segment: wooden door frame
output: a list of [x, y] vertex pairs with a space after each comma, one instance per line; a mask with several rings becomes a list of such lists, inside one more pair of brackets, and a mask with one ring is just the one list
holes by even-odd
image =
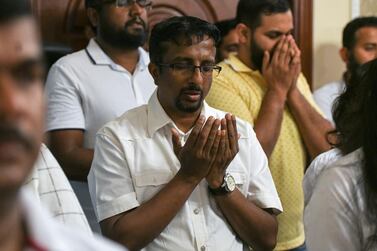
[[294, 36], [301, 51], [302, 55], [302, 71], [307, 79], [308, 83], [312, 88], [312, 80], [313, 50], [313, 0], [291, 0], [292, 10], [294, 18]]

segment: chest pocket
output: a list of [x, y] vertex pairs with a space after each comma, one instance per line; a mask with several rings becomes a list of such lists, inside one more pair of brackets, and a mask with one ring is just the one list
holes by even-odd
[[139, 173], [135, 174], [135, 188], [137, 199], [140, 203], [142, 203], [149, 200], [157, 193], [173, 178], [173, 174], [168, 172], [162, 172], [155, 171], [153, 172], [143, 173]]

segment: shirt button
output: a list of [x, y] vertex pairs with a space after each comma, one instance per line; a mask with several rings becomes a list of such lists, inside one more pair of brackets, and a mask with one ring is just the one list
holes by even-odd
[[[199, 214], [200, 210], [201, 209], [198, 208], [194, 209], [194, 214]], [[205, 248], [204, 245], [203, 247]], [[203, 249], [202, 248], [202, 250], [203, 250]]]
[[205, 246], [201, 246], [201, 251], [205, 251], [206, 249], [206, 247]]

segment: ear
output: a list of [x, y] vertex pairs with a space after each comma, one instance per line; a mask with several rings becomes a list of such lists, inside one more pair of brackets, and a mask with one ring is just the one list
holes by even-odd
[[89, 21], [93, 27], [97, 27], [98, 25], [99, 15], [97, 10], [93, 8], [90, 8], [90, 7], [86, 9], [87, 16], [89, 20]]
[[156, 85], [158, 86], [158, 81], [160, 73], [160, 68], [154, 63], [150, 62], [148, 66], [148, 69], [153, 78]]
[[246, 44], [248, 42], [250, 34], [250, 30], [249, 27], [242, 23], [238, 23], [240, 24], [237, 24], [236, 28], [235, 28], [239, 38], [239, 42], [242, 44]]
[[339, 50], [339, 54], [343, 62], [345, 62], [347, 65], [349, 62], [350, 53], [348, 49], [344, 47], [343, 47]]

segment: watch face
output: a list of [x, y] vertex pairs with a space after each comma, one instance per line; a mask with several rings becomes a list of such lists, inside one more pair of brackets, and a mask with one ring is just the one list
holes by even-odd
[[225, 178], [226, 184], [226, 189], [231, 192], [232, 190], [233, 192], [236, 186], [236, 184], [234, 178], [234, 177], [229, 174], [227, 174]]

